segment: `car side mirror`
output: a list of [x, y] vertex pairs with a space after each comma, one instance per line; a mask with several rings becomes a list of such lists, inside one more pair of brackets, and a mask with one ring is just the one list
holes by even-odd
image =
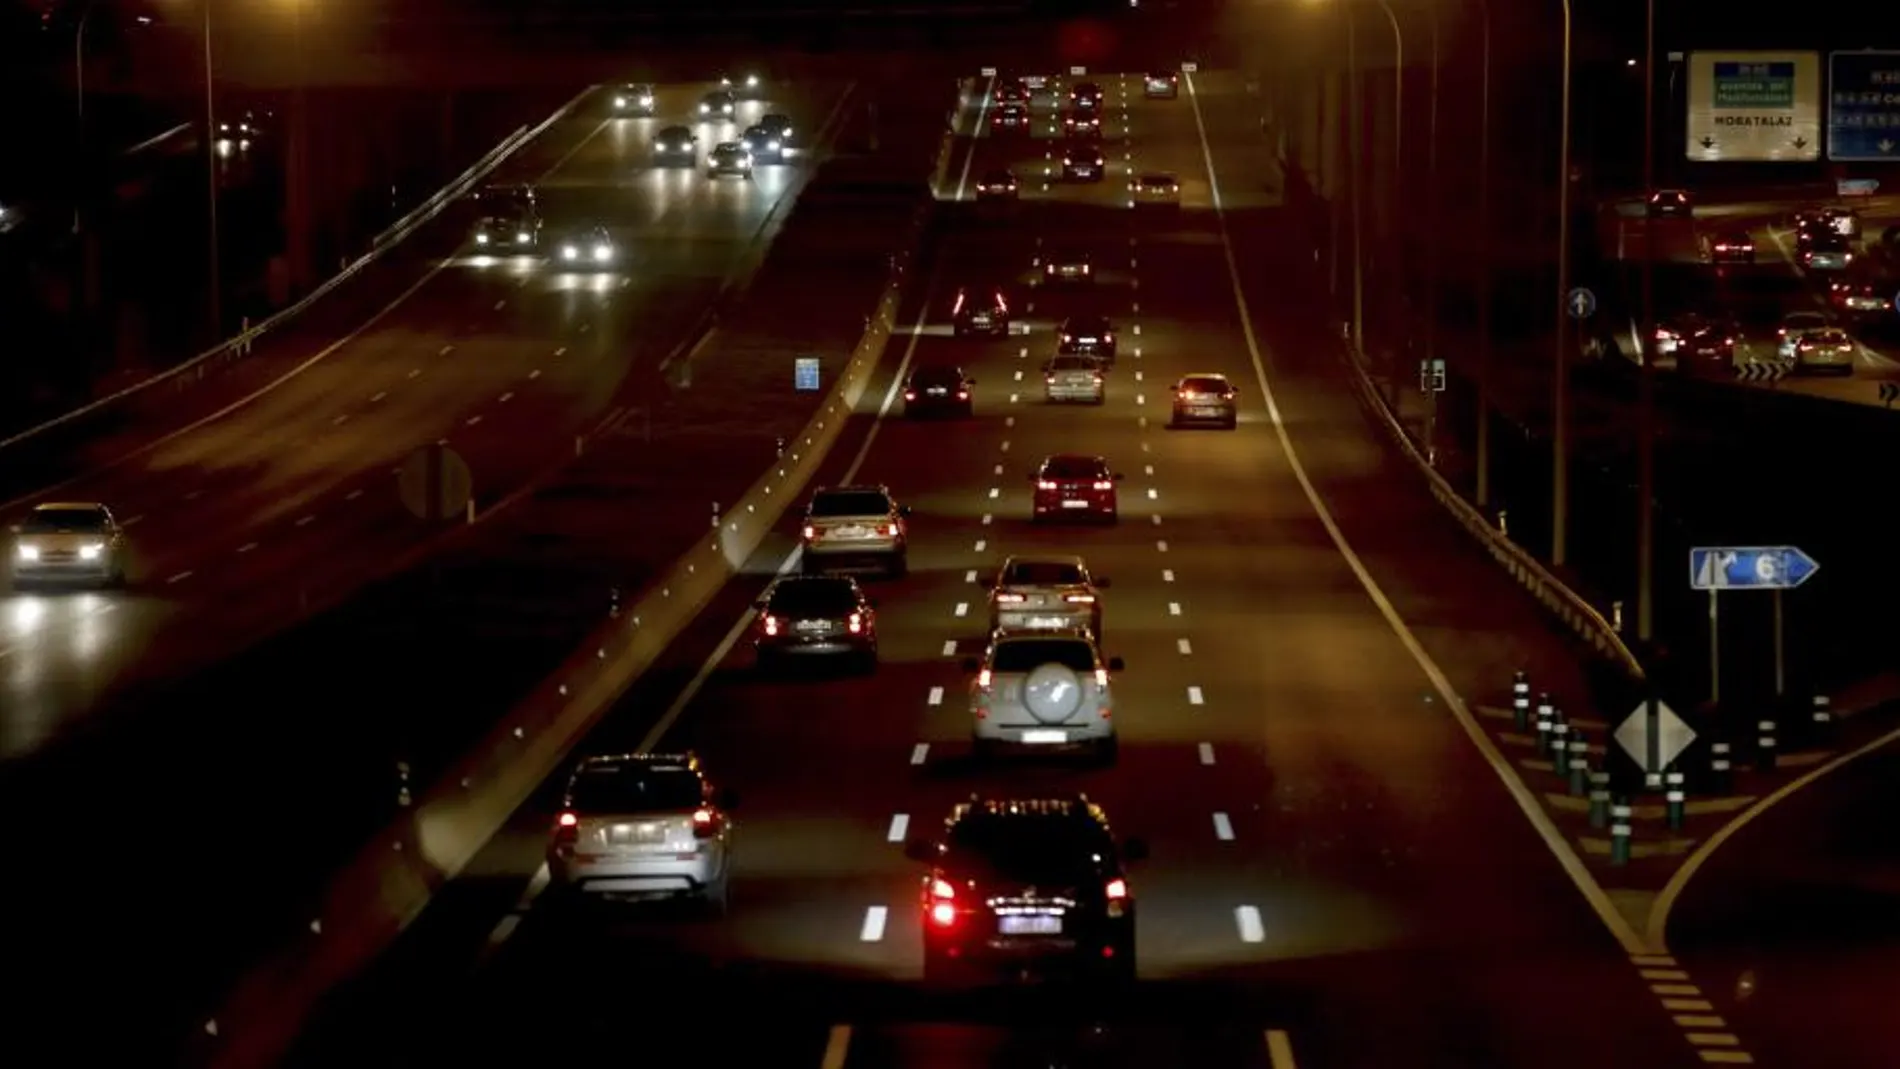
[[730, 811], [735, 810], [740, 806], [741, 798], [738, 792], [734, 788], [727, 787], [718, 789], [716, 800], [718, 807], [723, 810]]
[[904, 847], [905, 856], [912, 861], [927, 863], [934, 861], [938, 853], [936, 843], [932, 840], [920, 838], [913, 838], [906, 840]]
[[973, 657], [965, 657], [960, 662], [961, 670], [966, 674], [974, 674], [980, 671], [980, 665], [978, 660]]
[[1118, 656], [1108, 658], [1108, 667], [1111, 672], [1122, 672], [1125, 668], [1125, 664], [1124, 659]]
[[1148, 844], [1144, 839], [1132, 837], [1124, 842], [1122, 852], [1123, 859], [1130, 862], [1139, 862], [1144, 861], [1148, 858], [1150, 853]]
[[980, 586], [985, 589], [989, 589], [993, 590], [998, 584], [994, 576], [985, 576], [978, 580]]
[[911, 507], [907, 505], [901, 505], [897, 511], [899, 516], [908, 517], [911, 515], [912, 511]]
[[1097, 576], [1092, 578], [1092, 584], [1099, 589], [1108, 589], [1112, 584], [1112, 580], [1106, 576]]

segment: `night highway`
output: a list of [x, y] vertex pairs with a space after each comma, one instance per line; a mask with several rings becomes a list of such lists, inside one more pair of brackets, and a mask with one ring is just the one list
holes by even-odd
[[[1307, 406], [1335, 364], [1295, 348], [1317, 343], [1296, 283], [1244, 313], [1235, 289], [1255, 295], [1300, 261], [1292, 230], [1254, 166], [1256, 115], [1235, 73], [1188, 76], [1180, 101], [1142, 101], [1139, 74], [1095, 74], [1109, 91], [1106, 182], [1039, 188], [1038, 172], [1061, 156], [1045, 116], [1034, 139], [980, 138], [974, 170], [1010, 165], [1027, 183], [1015, 217], [997, 221], [965, 205], [939, 246], [916, 334], [889, 370], [960, 363], [979, 383], [970, 422], [907, 421], [881, 388], [861, 446], [833, 455], [828, 481], [884, 482], [912, 509], [910, 578], [877, 583], [883, 663], [873, 678], [761, 679], [751, 665], [747, 604], [785, 553], [763, 558], [579, 751], [691, 750], [742, 796], [732, 914], [721, 922], [672, 911], [591, 917], [556, 908], [541, 867], [562, 780], [550, 782], [313, 1037], [294, 1065], [422, 1065], [470, 1058], [613, 1057], [635, 1039], [642, 1058], [756, 1056], [816, 1065], [1141, 1064], [1294, 1066], [1694, 1064], [1695, 1056], [1467, 738], [1441, 693], [1532, 647], [1554, 660], [1564, 647], [1508, 605], [1467, 615], [1456, 632], [1417, 610], [1504, 588], [1394, 472], [1342, 393]], [[1029, 986], [963, 997], [919, 989], [918, 871], [899, 847], [973, 793], [1027, 797], [1080, 791], [1102, 804], [1119, 830], [1149, 839], [1154, 853], [1130, 877], [1141, 904], [1139, 986], [1124, 1000]], [[987, 607], [978, 579], [1008, 553], [1077, 552], [1108, 577], [1104, 651], [1127, 660], [1116, 680], [1121, 760], [1104, 770], [1047, 759], [976, 765], [959, 658], [979, 649]], [[1027, 478], [1040, 456], [1068, 448], [1099, 452], [1127, 476], [1115, 527], [1032, 527]], [[1057, 320], [1103, 313], [1123, 335], [1101, 408], [1046, 406], [1038, 378]], [[944, 316], [951, 286], [988, 280], [1016, 287], [1031, 333], [987, 341], [949, 338]], [[1193, 371], [1223, 372], [1240, 386], [1242, 422], [1234, 432], [1166, 429], [1171, 383]], [[1130, 174], [1174, 171], [1185, 194], [1179, 215], [1129, 210]], [[1031, 285], [1052, 248], [1090, 254], [1097, 282], [1071, 291]], [[735, 1010], [725, 1030], [641, 1026], [714, 1008]], [[1431, 554], [1443, 570], [1394, 571], [1406, 552]], [[1288, 379], [1277, 424], [1261, 389]], [[1408, 546], [1377, 533], [1404, 524], [1419, 532]], [[1235, 244], [1252, 256], [1242, 279], [1230, 274]]]

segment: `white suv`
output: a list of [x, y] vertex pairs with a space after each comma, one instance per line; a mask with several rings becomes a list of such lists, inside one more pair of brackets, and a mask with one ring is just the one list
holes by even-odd
[[1103, 763], [1113, 763], [1118, 751], [1109, 674], [1123, 670], [1121, 658], [1103, 658], [1090, 631], [1079, 629], [1025, 632], [999, 631], [993, 634], [982, 658], [965, 660], [964, 670], [975, 675], [970, 694], [974, 751], [979, 758], [991, 758], [1005, 745], [1042, 749], [1088, 748]]

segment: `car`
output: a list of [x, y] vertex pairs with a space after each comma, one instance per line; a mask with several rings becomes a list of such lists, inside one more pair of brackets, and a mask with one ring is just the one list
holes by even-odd
[[898, 504], [887, 487], [880, 485], [845, 485], [816, 489], [806, 508], [801, 532], [802, 570], [809, 575], [870, 563], [890, 576], [900, 577], [907, 574], [907, 523], [910, 507]]
[[1004, 169], [985, 171], [977, 180], [976, 193], [978, 201], [1013, 201], [1019, 198], [1019, 183], [1016, 177], [1011, 171]]
[[1102, 120], [1100, 114], [1094, 111], [1072, 110], [1063, 115], [1063, 130], [1066, 137], [1081, 139], [1099, 139], [1102, 135]]
[[1021, 104], [1003, 104], [993, 110], [991, 116], [991, 125], [994, 130], [1000, 132], [1010, 132], [1027, 131], [1031, 126], [1031, 118], [1028, 108]]
[[755, 100], [762, 99], [765, 91], [765, 82], [762, 76], [756, 72], [747, 72], [740, 75], [722, 75], [719, 80], [720, 88], [737, 99], [746, 100]]
[[534, 186], [523, 183], [503, 183], [485, 186], [474, 195], [474, 201], [485, 213], [512, 212], [539, 217], [539, 205], [538, 192]]
[[975, 756], [980, 760], [996, 757], [1007, 747], [1034, 747], [1050, 751], [1089, 750], [1102, 763], [1112, 763], [1118, 751], [1110, 676], [1122, 668], [1121, 658], [1104, 659], [1091, 632], [1085, 629], [993, 632], [981, 657], [964, 659], [962, 666], [973, 678], [969, 695]]
[[638, 117], [650, 117], [655, 114], [656, 104], [656, 95], [653, 85], [638, 83], [627, 83], [613, 88], [609, 102], [614, 115]]
[[1076, 109], [1099, 110], [1103, 107], [1104, 94], [1100, 85], [1090, 81], [1076, 83], [1070, 90], [1070, 106]]
[[1006, 79], [997, 83], [993, 96], [994, 101], [997, 105], [1012, 103], [1028, 104], [1030, 97], [1030, 88], [1020, 80]]
[[737, 100], [732, 92], [723, 89], [713, 91], [704, 95], [698, 105], [697, 111], [702, 120], [719, 120], [732, 118], [736, 112]]
[[1824, 372], [1850, 375], [1854, 374], [1858, 346], [1847, 332], [1837, 327], [1830, 326], [1804, 333], [1796, 343], [1793, 370], [1798, 373], [1819, 373]]
[[97, 502], [41, 504], [26, 514], [13, 528], [12, 581], [16, 588], [47, 580], [77, 580], [122, 587], [126, 577], [127, 540], [123, 529], [106, 505]]
[[558, 246], [558, 259], [563, 266], [575, 269], [612, 267], [619, 259], [619, 248], [611, 235], [604, 227], [596, 225], [579, 228]]
[[1166, 172], [1148, 172], [1137, 176], [1131, 184], [1132, 202], [1137, 208], [1179, 208], [1181, 191], [1178, 179], [1174, 174]]
[[966, 417], [973, 416], [973, 389], [976, 381], [958, 367], [946, 365], [917, 367], [907, 378], [903, 394], [906, 416], [952, 415]]
[[1144, 96], [1149, 99], [1177, 99], [1179, 91], [1179, 74], [1173, 71], [1160, 70], [1148, 72], [1144, 81]]
[[1656, 217], [1690, 217], [1693, 213], [1693, 204], [1691, 196], [1687, 191], [1678, 189], [1662, 189], [1654, 192], [1648, 199], [1647, 208], [1649, 214]]
[[1111, 366], [1116, 358], [1116, 334], [1109, 320], [1101, 315], [1069, 316], [1058, 327], [1058, 355], [1080, 354], [1094, 356]]
[[1740, 334], [1739, 327], [1732, 322], [1699, 316], [1686, 316], [1658, 329], [1657, 350], [1658, 354], [1673, 353], [1677, 372], [1684, 375], [1697, 376], [1707, 375], [1732, 376], [1734, 372], [1736, 347]]
[[1110, 586], [1107, 576], [1092, 576], [1084, 558], [1075, 555], [1011, 556], [1005, 559], [996, 574], [983, 582], [990, 592], [989, 630], [1021, 631], [1086, 629], [1101, 642], [1103, 613], [1100, 591]]
[[1027, 74], [1020, 77], [1019, 81], [1026, 91], [1033, 93], [1049, 89], [1052, 84], [1052, 80], [1048, 75], [1040, 74]]
[[780, 140], [783, 146], [790, 147], [795, 141], [795, 126], [789, 115], [773, 112], [762, 115], [758, 125], [762, 126]]
[[1101, 406], [1105, 401], [1105, 367], [1099, 359], [1092, 355], [1057, 355], [1044, 365], [1044, 384], [1045, 401], [1051, 403], [1080, 402]]
[[1865, 263], [1859, 263], [1829, 283], [1829, 301], [1837, 313], [1857, 321], [1865, 321], [1883, 318], [1894, 309], [1893, 295], [1900, 289], [1900, 282], [1888, 272], [1874, 269]]
[[1817, 234], [1801, 248], [1798, 257], [1802, 267], [1816, 271], [1844, 271], [1854, 263], [1856, 257], [1849, 239], [1828, 231]]
[[740, 142], [728, 141], [715, 145], [707, 160], [707, 174], [712, 177], [729, 176], [752, 179], [753, 157]]
[[673, 125], [660, 130], [654, 141], [654, 154], [658, 162], [664, 165], [692, 165], [697, 162], [699, 139], [698, 134], [687, 126]]
[[1043, 262], [1044, 283], [1086, 283], [1092, 281], [1092, 257], [1084, 251], [1070, 249], [1053, 251], [1045, 255]]
[[1061, 163], [1061, 177], [1065, 182], [1101, 182], [1106, 176], [1106, 160], [1099, 147], [1077, 145], [1064, 151]]
[[1230, 429], [1237, 428], [1237, 390], [1225, 375], [1217, 373], [1194, 373], [1183, 377], [1172, 388], [1173, 399], [1169, 426], [1174, 428], [1210, 424]]
[[506, 206], [498, 206], [478, 219], [473, 232], [473, 242], [481, 252], [493, 255], [522, 254], [534, 251], [540, 244], [542, 222], [537, 215]]
[[781, 162], [785, 154], [785, 145], [781, 137], [762, 124], [756, 124], [747, 128], [742, 135], [742, 145], [755, 162]]
[[1799, 311], [1785, 314], [1777, 329], [1777, 358], [1784, 362], [1794, 361], [1799, 340], [1808, 333], [1828, 328], [1831, 324], [1827, 315], [1819, 312]]
[[1837, 236], [1851, 240], [1857, 240], [1862, 236], [1863, 222], [1861, 214], [1857, 209], [1845, 207], [1834, 206], [1823, 208], [1819, 215], [1819, 223]]
[[1030, 477], [1034, 490], [1032, 501], [1032, 520], [1039, 521], [1057, 518], [1091, 518], [1110, 523], [1118, 521], [1118, 497], [1116, 484], [1124, 479], [1124, 474], [1112, 471], [1104, 457], [1067, 453], [1047, 456]]
[[862, 672], [874, 672], [879, 658], [876, 614], [872, 603], [854, 579], [846, 576], [787, 576], [776, 580], [755, 604], [756, 616], [753, 642], [756, 666], [762, 673], [774, 673], [794, 658], [819, 657], [846, 658]]
[[1008, 300], [1000, 287], [985, 285], [962, 286], [956, 291], [951, 312], [954, 336], [960, 337], [976, 334], [998, 336], [1007, 335], [1010, 329], [1011, 312]]
[[957, 985], [963, 977], [980, 978], [990, 969], [1064, 966], [1120, 986], [1136, 977], [1136, 904], [1126, 867], [1148, 857], [1147, 843], [1135, 838], [1118, 841], [1102, 808], [1083, 795], [1048, 799], [985, 799], [975, 795], [951, 809], [939, 837], [906, 840], [905, 856], [925, 866], [920, 901], [925, 983]]
[[1713, 264], [1754, 264], [1756, 259], [1756, 247], [1752, 237], [1746, 230], [1736, 229], [1718, 234], [1710, 244], [1709, 258]]
[[729, 815], [739, 804], [735, 792], [715, 787], [696, 755], [688, 754], [631, 753], [589, 756], [579, 762], [567, 783], [547, 852], [550, 887], [556, 898], [576, 902], [600, 898], [645, 900], [677, 898], [696, 899], [723, 913], [729, 900], [735, 827]]

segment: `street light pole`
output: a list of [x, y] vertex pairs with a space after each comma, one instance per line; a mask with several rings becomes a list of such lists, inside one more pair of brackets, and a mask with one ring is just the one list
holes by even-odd
[[1644, 87], [1644, 120], [1643, 185], [1645, 202], [1643, 255], [1641, 287], [1642, 316], [1638, 342], [1640, 356], [1638, 422], [1637, 638], [1642, 644], [1651, 641], [1653, 625], [1655, 454], [1654, 222], [1648, 199], [1655, 193], [1655, 0], [1646, 0], [1646, 49], [1643, 67]]
[[1478, 417], [1477, 444], [1476, 504], [1481, 509], [1488, 508], [1490, 495], [1491, 408], [1491, 304], [1494, 279], [1490, 262], [1490, 116], [1491, 26], [1488, 0], [1481, 0], [1481, 58], [1478, 199], [1478, 259], [1480, 278], [1477, 313], [1478, 323], [1476, 384]]
[[[1386, 16], [1393, 30], [1395, 45], [1393, 138], [1394, 147], [1392, 203], [1395, 227], [1403, 235], [1403, 224], [1397, 217], [1402, 215], [1404, 100], [1404, 42], [1401, 25], [1387, 0], [1378, 0], [1378, 5]], [[1403, 370], [1395, 349], [1388, 381], [1389, 404], [1396, 416], [1399, 409], [1400, 378]], [[1401, 293], [1405, 292], [1405, 249], [1402, 237], [1397, 243], [1399, 247], [1398, 280]], [[1407, 329], [1409, 325], [1401, 323], [1401, 330]]]
[[1430, 33], [1430, 71], [1428, 117], [1427, 234], [1426, 259], [1426, 314], [1423, 326], [1425, 336], [1424, 357], [1429, 363], [1435, 356], [1438, 305], [1439, 237], [1439, 176], [1438, 117], [1441, 61], [1438, 14], [1435, 6], [1428, 9]]
[[1561, 80], [1557, 272], [1557, 317], [1552, 389], [1553, 455], [1551, 564], [1561, 567], [1566, 563], [1569, 502], [1570, 418], [1569, 406], [1568, 307], [1570, 240], [1570, 154], [1572, 78], [1572, 0], [1562, 0], [1563, 18]]
[[215, 101], [212, 0], [203, 0], [204, 106], [204, 144], [207, 168], [208, 268], [208, 308], [213, 342], [223, 338], [221, 288], [220, 241], [218, 217], [218, 184], [217, 129], [215, 119]]
[[1362, 202], [1363, 168], [1362, 105], [1357, 57], [1355, 23], [1349, 10], [1345, 16], [1347, 35], [1348, 70], [1347, 101], [1350, 114], [1348, 126], [1351, 185], [1352, 247], [1353, 259], [1352, 338], [1356, 358], [1364, 359], [1364, 274]]

